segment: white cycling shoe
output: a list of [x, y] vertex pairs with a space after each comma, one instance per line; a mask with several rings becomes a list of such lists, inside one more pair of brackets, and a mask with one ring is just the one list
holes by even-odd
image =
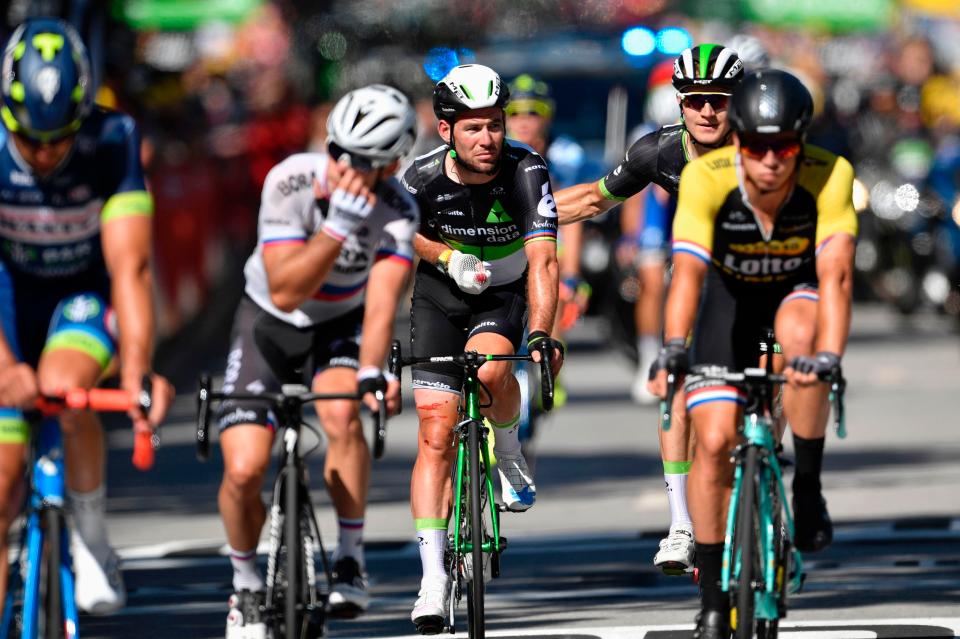
[[500, 479], [502, 499], [506, 509], [515, 512], [523, 512], [533, 506], [536, 500], [536, 488], [532, 474], [522, 453], [518, 451], [516, 455], [510, 455], [501, 453], [497, 453], [497, 467]]
[[675, 576], [691, 571], [694, 564], [694, 552], [695, 548], [692, 527], [686, 526], [671, 527], [669, 535], [660, 541], [659, 549], [654, 558], [654, 565], [659, 568], [666, 574]]
[[96, 555], [86, 544], [80, 535], [75, 532], [72, 535], [72, 549], [74, 568], [76, 576], [75, 586], [77, 607], [82, 611], [96, 615], [105, 615], [118, 611], [126, 604], [126, 592], [120, 569], [119, 558], [111, 547], [98, 548]]
[[450, 592], [450, 586], [449, 579], [445, 576], [422, 580], [420, 589], [411, 616], [411, 620], [417, 627], [418, 633], [426, 635], [438, 634], [444, 630], [446, 614]]

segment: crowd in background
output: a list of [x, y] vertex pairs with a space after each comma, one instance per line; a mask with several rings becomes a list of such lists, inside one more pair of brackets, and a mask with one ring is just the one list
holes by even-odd
[[[368, 34], [363, 39], [335, 26], [355, 18], [375, 22], [375, 15], [354, 13], [362, 6], [388, 12], [395, 28], [399, 9], [374, 2], [336, 4], [337, 19], [299, 2], [266, 2], [239, 23], [212, 22], [187, 31], [136, 30], [116, 20], [106, 1], [47, 3], [81, 4], [103, 12], [103, 41], [90, 47], [101, 60], [100, 102], [134, 114], [143, 132], [143, 159], [156, 201], [156, 268], [162, 300], [161, 331], [170, 335], [209, 301], [222, 277], [239, 277], [239, 262], [254, 244], [260, 188], [270, 167], [293, 152], [323, 149], [326, 117], [333, 99], [357, 85], [376, 80], [394, 83], [418, 101], [422, 139], [417, 149], [426, 149], [437, 140], [429, 100], [432, 83], [421, 63], [428, 47], [436, 44], [442, 29], [415, 28], [416, 38], [393, 40]], [[688, 29], [694, 42], [725, 41], [737, 32], [754, 35], [768, 52], [772, 65], [791, 69], [810, 86], [817, 104], [817, 117], [809, 140], [850, 158], [860, 173], [883, 172], [890, 165], [907, 178], [932, 184], [949, 221], [956, 199], [957, 170], [960, 160], [960, 21], [901, 12], [893, 28], [874, 33], [831, 34], [813, 31], [778, 30], [755, 25], [691, 19], [661, 3], [663, 11], [642, 18], [648, 25], [676, 24]], [[535, 23], [524, 32], [514, 19], [510, 32], [489, 32], [504, 21], [467, 3], [474, 10], [455, 16], [462, 28], [447, 33], [463, 33], [478, 63], [504, 36], [528, 40]], [[607, 30], [609, 38], [619, 39], [623, 12], [607, 15], [614, 25], [590, 22], [591, 32]], [[632, 82], [626, 87], [632, 99], [643, 101], [646, 82]], [[595, 113], [596, 139], [604, 138], [606, 112]], [[657, 54], [638, 66], [648, 68], [668, 56]], [[561, 2], [560, 18], [574, 4]], [[557, 100], [576, 99], [576, 95], [559, 94]], [[484, 28], [466, 29], [472, 19]], [[5, 26], [17, 17], [11, 8]], [[596, 10], [598, 2], [578, 3]]]

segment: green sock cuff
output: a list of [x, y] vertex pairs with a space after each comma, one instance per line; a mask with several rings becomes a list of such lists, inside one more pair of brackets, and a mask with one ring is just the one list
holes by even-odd
[[685, 474], [689, 474], [692, 463], [691, 461], [671, 461], [663, 460], [664, 474], [672, 475]]
[[415, 518], [415, 527], [416, 531], [427, 530], [442, 530], [446, 531], [448, 527], [448, 518]]
[[498, 423], [487, 417], [486, 420], [492, 427], [499, 429], [504, 429], [511, 428], [516, 425], [519, 421], [519, 413], [515, 417], [508, 421], [503, 423]]

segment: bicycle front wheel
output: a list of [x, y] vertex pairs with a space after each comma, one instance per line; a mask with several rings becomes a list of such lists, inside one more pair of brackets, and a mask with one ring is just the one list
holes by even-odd
[[472, 639], [485, 639], [484, 582], [484, 559], [483, 546], [485, 535], [483, 523], [483, 501], [484, 479], [480, 462], [481, 458], [479, 430], [480, 424], [475, 422], [470, 425], [468, 440], [470, 455], [469, 468], [470, 485], [469, 508], [470, 533], [469, 537], [471, 544], [472, 573], [468, 585], [468, 636]]
[[43, 514], [46, 541], [41, 572], [41, 581], [40, 600], [43, 605], [43, 611], [41, 617], [42, 625], [38, 636], [44, 639], [60, 639], [64, 637], [65, 627], [61, 578], [61, 552], [63, 528], [61, 513], [53, 509], [47, 509]]
[[760, 552], [758, 546], [756, 497], [757, 493], [758, 449], [753, 446], [747, 446], [743, 461], [732, 560], [739, 568], [736, 581], [731, 618], [731, 625], [735, 628], [735, 639], [752, 639], [754, 631], [755, 580], [760, 579]]

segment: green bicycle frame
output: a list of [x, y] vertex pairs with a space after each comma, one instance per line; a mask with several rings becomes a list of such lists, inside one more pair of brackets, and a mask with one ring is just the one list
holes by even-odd
[[[502, 552], [502, 542], [499, 532], [499, 519], [495, 504], [490, 460], [487, 445], [486, 427], [483, 423], [483, 418], [480, 412], [480, 388], [479, 381], [475, 374], [467, 374], [464, 385], [467, 428], [477, 428], [480, 458], [483, 467], [489, 507], [491, 512], [492, 541], [482, 540], [482, 552]], [[459, 437], [456, 467], [457, 480], [454, 487], [454, 520], [458, 524], [454, 527], [453, 552], [457, 554], [466, 554], [473, 551], [473, 543], [462, 539], [460, 534], [461, 498], [465, 486], [469, 479], [469, 464], [472, 460], [468, 450], [469, 437]]]
[[[758, 512], [762, 573], [765, 588], [755, 593], [755, 615], [757, 619], [773, 620], [779, 618], [777, 600], [779, 596], [776, 571], [774, 541], [780, 531], [775, 529], [774, 497], [764, 487], [771, 485], [771, 475], [775, 480], [781, 496], [785, 495], [782, 473], [775, 450], [776, 446], [770, 418], [753, 413], [744, 415], [743, 426], [744, 446], [752, 446], [760, 449], [759, 461]], [[734, 483], [729, 505], [722, 562], [721, 583], [723, 592], [729, 592], [731, 578], [738, 580], [741, 573], [741, 555], [733, 557], [734, 531], [743, 478], [743, 466], [737, 463], [734, 475]], [[795, 591], [799, 589], [802, 581], [802, 559], [799, 551], [791, 547], [795, 569], [790, 590]], [[794, 524], [792, 515], [781, 498], [779, 506], [784, 517], [790, 540], [794, 535]]]

